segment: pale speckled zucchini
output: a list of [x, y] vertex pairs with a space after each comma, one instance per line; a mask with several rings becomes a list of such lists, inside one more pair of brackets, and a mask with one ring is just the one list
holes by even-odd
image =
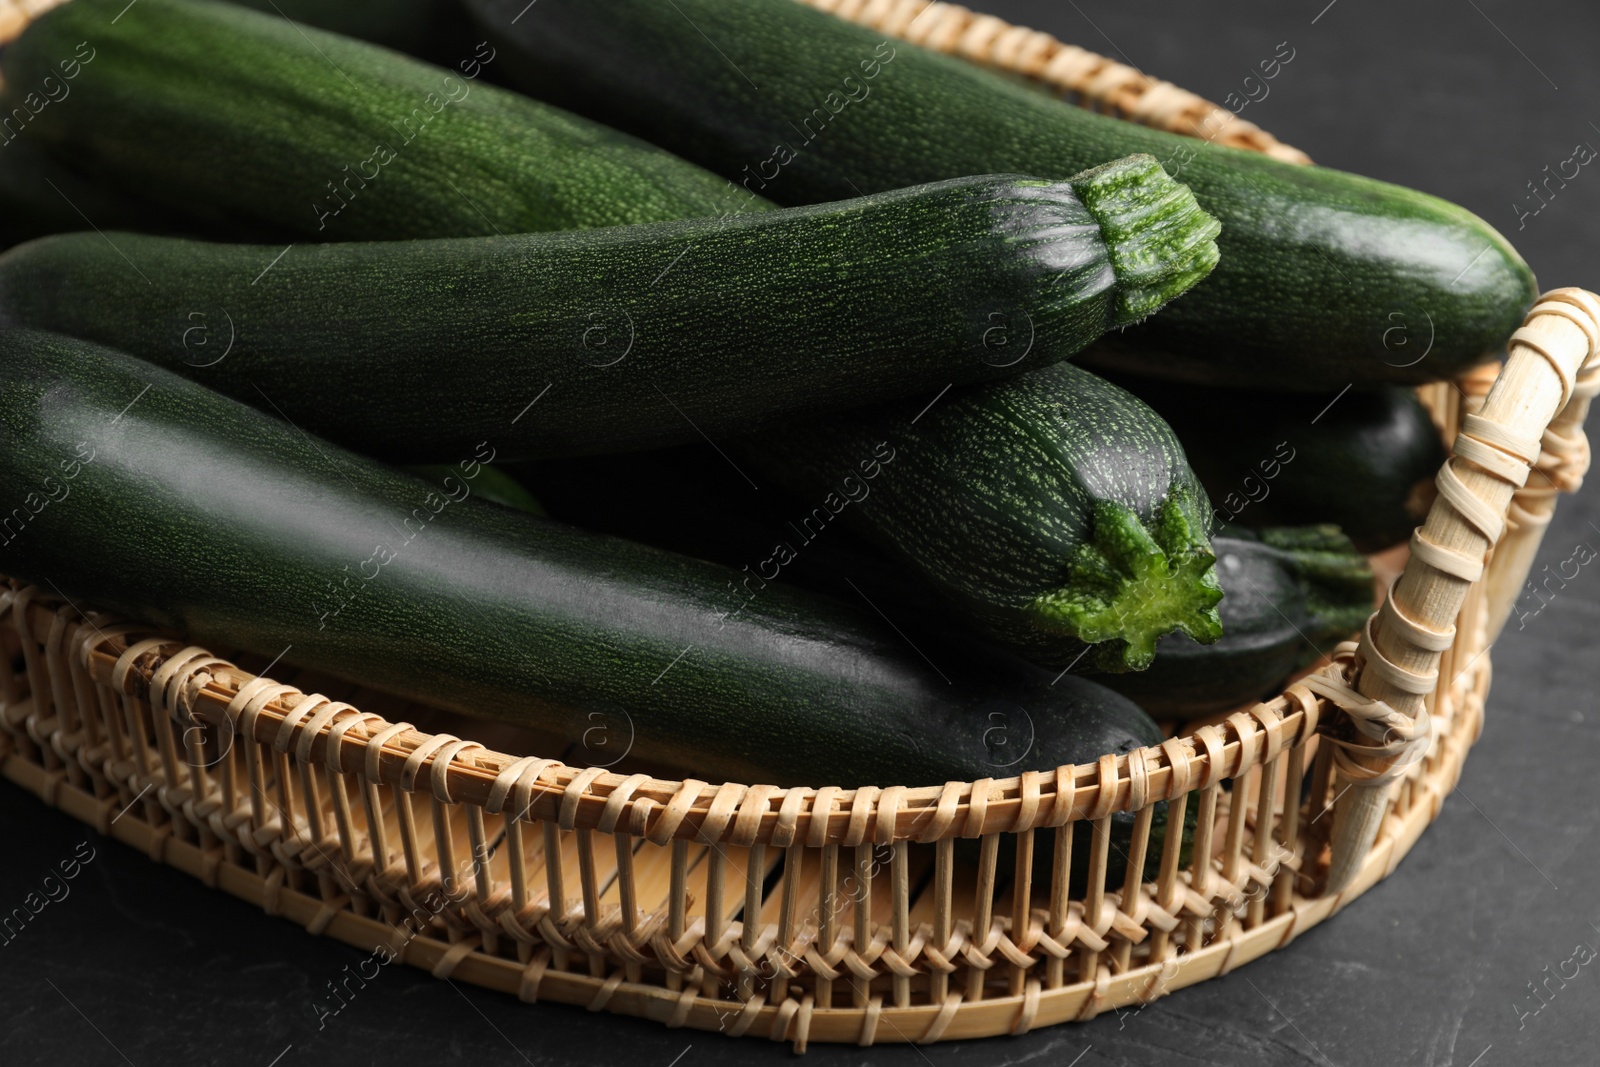
[[922, 398], [893, 408], [842, 414], [750, 439], [745, 450], [763, 473], [808, 499], [821, 500], [860, 479], [878, 441], [887, 441], [895, 460], [871, 481], [870, 496], [842, 511], [847, 522], [907, 563], [959, 608], [987, 636], [1038, 663], [1057, 668], [1137, 670], [1149, 664], [1158, 638], [1176, 629], [1204, 643], [1222, 632], [1215, 607], [1222, 595], [1214, 573], [1207, 499], [1170, 428], [1138, 398], [1081, 368], [1062, 363], [1004, 382], [953, 393], [929, 406]]

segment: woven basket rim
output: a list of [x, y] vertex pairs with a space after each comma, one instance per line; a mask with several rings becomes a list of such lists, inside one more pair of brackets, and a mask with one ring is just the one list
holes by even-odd
[[[499, 752], [449, 734], [428, 733], [242, 670], [184, 639], [95, 612], [75, 657], [95, 682], [146, 700], [187, 724], [202, 721], [217, 729], [240, 730], [246, 708], [239, 694], [272, 693], [249, 714], [248, 730], [256, 739], [326, 766], [334, 728], [352, 717], [362, 719], [339, 730], [338, 766], [411, 791], [426, 787], [444, 802], [473, 804], [491, 814], [523, 810], [553, 816], [563, 828], [624, 829], [658, 843], [674, 838], [788, 845], [924, 842], [1054, 826], [1132, 810], [1239, 775], [1311, 737], [1325, 711], [1326, 700], [1296, 682], [1279, 696], [1195, 731], [1121, 755], [1012, 776], [930, 786], [790, 787], [658, 778]], [[77, 605], [39, 587], [13, 579], [0, 593], [0, 608], [24, 612], [30, 633], [42, 634], [79, 616]], [[1315, 672], [1343, 678], [1346, 659]]]

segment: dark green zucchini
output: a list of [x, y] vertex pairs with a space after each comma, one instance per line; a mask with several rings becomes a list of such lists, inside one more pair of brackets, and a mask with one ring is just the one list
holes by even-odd
[[44, 238], [0, 256], [0, 317], [11, 324], [55, 330], [123, 348], [362, 452], [405, 463], [451, 461], [487, 438], [506, 457], [649, 447], [752, 430], [767, 420], [934, 391], [948, 384], [998, 378], [1072, 354], [1109, 329], [1140, 318], [1196, 281], [1215, 261], [1215, 224], [1150, 157], [1129, 157], [1060, 183], [1004, 176], [966, 178], [813, 207], [586, 231], [408, 242], [358, 242], [275, 248], [90, 233]]
[[[8, 135], [37, 140], [62, 159], [123, 190], [208, 219], [227, 214], [314, 240], [361, 240], [464, 236], [594, 227], [711, 214], [727, 203], [727, 182], [630, 137], [478, 80], [485, 64], [498, 61], [487, 43], [446, 68], [233, 4], [196, 0], [73, 0], [40, 16], [0, 55]], [[73, 79], [63, 82], [65, 61], [75, 64]], [[52, 85], [71, 94], [51, 102]]]
[[1088, 112], [964, 61], [924, 51], [787, 0], [613, 0], [540, 0], [535, 17], [517, 18], [525, 0], [467, 0], [513, 81], [540, 97], [645, 137], [769, 199], [789, 204], [823, 201], [963, 174], [1011, 171], [1059, 177], [1135, 151], [1156, 155], [1222, 223], [1222, 264], [1206, 283], [1152, 322], [1109, 339], [1104, 357], [1123, 369], [1215, 384], [1334, 391], [1352, 381], [1412, 383], [1449, 377], [1498, 353], [1537, 292], [1531, 271], [1501, 235], [1464, 209], [1418, 192], [1332, 170], [1290, 164]]
[[[514, 466], [511, 472], [535, 491], [559, 519], [873, 606], [916, 641], [949, 633], [952, 619], [928, 582], [857, 537], [850, 524], [832, 520], [820, 528], [803, 526], [813, 515], [809, 501], [764, 478], [758, 492], [712, 448], [702, 445], [628, 455], [569, 458]], [[1206, 715], [1276, 694], [1290, 675], [1356, 632], [1373, 607], [1373, 575], [1365, 560], [1339, 531], [1325, 526], [1254, 531], [1228, 525], [1213, 536], [1223, 637], [1204, 647], [1181, 633], [1161, 638], [1151, 665], [1143, 671], [1096, 676], [1096, 680], [1137, 700], [1153, 714], [1173, 719]], [[846, 507], [868, 511], [899, 461], [899, 457], [857, 488], [866, 494]]]
[[1159, 641], [1153, 662], [1142, 672], [1104, 676], [1104, 683], [1133, 699], [1155, 716], [1188, 718], [1211, 714], [1276, 695], [1291, 675], [1358, 631], [1374, 608], [1373, 573], [1350, 540], [1332, 526], [1267, 529], [1257, 533], [1237, 527], [1226, 528], [1213, 537], [1217, 573], [1224, 595], [1218, 609], [1224, 636], [1206, 647], [1181, 634], [1170, 634]]
[[841, 413], [801, 425], [787, 425], [740, 443], [761, 474], [814, 502], [819, 518], [838, 512], [939, 590], [988, 638], [1046, 667], [1139, 670], [1149, 663], [1159, 637], [1176, 629], [1208, 643], [1220, 635], [1215, 603], [1221, 598], [1209, 545], [1209, 505], [1169, 427], [1136, 397], [1080, 368], [1061, 363], [997, 385], [954, 393], [931, 404], [921, 397], [888, 409]]
[[1363, 552], [1376, 552], [1405, 540], [1425, 518], [1436, 492], [1434, 481], [1446, 457], [1439, 431], [1414, 391], [1397, 387], [1313, 395], [1207, 388], [1115, 375], [1113, 379], [1146, 401], [1171, 424], [1213, 503], [1216, 520], [1254, 527], [1324, 523], [1338, 525]]
[[[189, 636], [331, 672], [461, 712], [529, 724], [579, 741], [597, 713], [629, 726], [634, 758], [675, 766], [707, 779], [784, 784], [937, 784], [1077, 763], [1154, 738], [1148, 719], [1125, 699], [1085, 679], [1048, 682], [969, 652], [923, 645], [936, 667], [872, 614], [772, 583], [743, 599], [739, 572], [500, 508], [356, 456], [176, 375], [100, 346], [30, 330], [0, 332], [0, 483], [0, 572], [50, 584], [69, 595]], [[487, 463], [493, 452], [479, 451], [461, 459]]]

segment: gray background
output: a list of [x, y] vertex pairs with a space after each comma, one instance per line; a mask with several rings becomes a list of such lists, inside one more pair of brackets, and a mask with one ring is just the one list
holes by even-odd
[[[1538, 615], [1494, 648], [1496, 678], [1484, 735], [1440, 817], [1393, 876], [1340, 915], [1247, 969], [1159, 1000], [1141, 1012], [1009, 1038], [921, 1048], [813, 1046], [810, 1064], [1282, 1065], [1410, 1064], [1443, 1067], [1596, 1063], [1600, 964], [1586, 966], [1535, 1015], [1528, 984], [1571, 957], [1578, 943], [1600, 947], [1599, 824], [1600, 710], [1593, 696], [1600, 642], [1600, 568], [1586, 568]], [[326, 983], [365, 954], [310, 935], [105, 839], [7, 783], [0, 783], [1, 910], [10, 910], [85, 839], [98, 851], [65, 900], [48, 906], [0, 955], [0, 1063], [150, 1064], [449, 1063], [683, 1067], [789, 1058], [786, 1046], [685, 1031], [558, 1006], [536, 1006], [394, 966], [319, 1033], [311, 1005]], [[1593, 251], [1600, 238], [1600, 176], [1585, 170], [1519, 232], [1514, 205], [1545, 166], [1567, 159], [1581, 140], [1600, 147], [1600, 72], [1593, 59], [1600, 19], [1585, 4], [1491, 0], [1180, 3], [982, 1], [976, 6], [1106, 53], [1220, 101], [1287, 39], [1297, 56], [1243, 114], [1325, 164], [1417, 187], [1466, 205], [1513, 238], [1546, 286], [1600, 287]], [[1539, 564], [1566, 559], [1581, 540], [1600, 547], [1600, 494], [1564, 501]]]

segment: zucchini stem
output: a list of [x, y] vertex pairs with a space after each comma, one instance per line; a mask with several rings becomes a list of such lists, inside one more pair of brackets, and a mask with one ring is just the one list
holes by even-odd
[[1178, 629], [1204, 645], [1218, 639], [1223, 631], [1216, 607], [1223, 595], [1214, 570], [1215, 556], [1202, 527], [1194, 520], [1191, 494], [1180, 487], [1160, 504], [1149, 526], [1128, 506], [1112, 501], [1097, 502], [1090, 539], [1076, 549], [1067, 562], [1067, 576], [1062, 589], [1039, 596], [1030, 607], [1040, 625], [1090, 645], [1106, 645], [1097, 651], [1091, 666], [1115, 672], [1145, 669], [1154, 657], [1157, 639]]
[[[1262, 542], [1277, 551], [1298, 578], [1305, 591], [1307, 613], [1310, 623], [1303, 636], [1317, 649], [1330, 652], [1334, 644], [1348, 638], [1362, 628], [1375, 606], [1374, 576], [1368, 561], [1336, 525], [1313, 525], [1309, 526], [1264, 528], [1256, 532]], [[1318, 651], [1307, 652], [1307, 661], [1316, 658]]]
[[1167, 175], [1153, 155], [1135, 153], [1073, 176], [1069, 181], [1079, 199], [1099, 223], [1117, 281], [1118, 294], [1113, 311], [1113, 324], [1120, 327], [1142, 320], [1204, 278], [1220, 260], [1215, 240], [1222, 225], [1199, 206], [1189, 188]]

